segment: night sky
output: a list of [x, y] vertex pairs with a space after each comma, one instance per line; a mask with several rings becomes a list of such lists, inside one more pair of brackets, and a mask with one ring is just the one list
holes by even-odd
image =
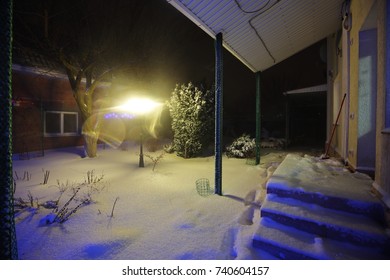
[[[49, 38], [71, 50], [81, 50], [87, 45], [99, 46], [99, 59], [106, 64], [120, 64], [125, 71], [116, 71], [114, 83], [128, 89], [140, 88], [161, 99], [168, 99], [176, 84], [192, 82], [210, 88], [214, 80], [214, 40], [178, 11], [164, 0], [120, 0], [112, 1], [92, 0], [86, 1], [14, 0], [14, 47], [40, 48], [36, 42], [45, 38], [44, 11], [48, 11], [48, 33]], [[265, 124], [279, 122], [278, 127], [269, 129], [281, 129], [281, 124], [284, 120], [284, 91], [304, 87], [326, 83], [326, 65], [323, 54], [326, 54], [326, 41], [315, 44], [310, 48], [262, 72], [262, 92], [261, 107], [262, 117]], [[255, 117], [255, 74], [235, 58], [228, 51], [224, 51], [224, 120], [226, 133], [233, 137], [243, 132], [253, 133]]]

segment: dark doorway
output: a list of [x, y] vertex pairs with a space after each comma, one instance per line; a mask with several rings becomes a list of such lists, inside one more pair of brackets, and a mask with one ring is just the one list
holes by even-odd
[[308, 92], [304, 93], [286, 94], [286, 137], [290, 147], [296, 147], [313, 148], [318, 149], [323, 148], [326, 141], [326, 92]]

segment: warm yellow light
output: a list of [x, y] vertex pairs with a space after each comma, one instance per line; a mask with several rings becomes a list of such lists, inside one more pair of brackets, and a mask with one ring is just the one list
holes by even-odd
[[127, 102], [120, 106], [119, 105], [119, 109], [120, 109], [133, 114], [138, 115], [150, 113], [158, 107], [162, 105], [163, 104], [159, 103], [147, 98], [132, 98], [127, 101]]

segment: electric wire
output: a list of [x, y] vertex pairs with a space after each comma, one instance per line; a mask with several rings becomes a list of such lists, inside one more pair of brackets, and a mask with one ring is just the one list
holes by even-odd
[[248, 22], [250, 26], [254, 31], [256, 35], [259, 39], [266, 51], [273, 61], [275, 64], [276, 60], [275, 58], [272, 54], [270, 50], [261, 36], [258, 31], [253, 24], [252, 21], [272, 8], [282, 0], [276, 0], [273, 4], [268, 7], [267, 7], [271, 1], [272, 0], [269, 0], [261, 7], [257, 9], [252, 11], [248, 11], [244, 9], [243, 9], [238, 0], [234, 0], [234, 1], [239, 9], [244, 13], [250, 14], [251, 13], [256, 13], [256, 15], [251, 18]]
[[240, 4], [238, 0], [234, 0], [239, 9], [243, 12], [246, 13], [250, 14], [251, 13], [255, 13], [259, 12], [263, 9], [269, 4], [271, 0], [268, 0], [267, 3], [266, 3], [261, 7], [255, 10], [251, 11], [244, 10]]

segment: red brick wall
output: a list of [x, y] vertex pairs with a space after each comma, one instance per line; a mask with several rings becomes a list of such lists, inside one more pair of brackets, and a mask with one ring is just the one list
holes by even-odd
[[12, 79], [13, 111], [12, 135], [13, 147], [13, 153], [21, 153], [32, 152], [55, 148], [73, 146], [83, 145], [82, 136], [44, 137], [43, 132], [43, 112], [52, 110], [57, 111], [62, 111], [79, 112], [77, 106], [72, 94], [68, 79], [66, 77], [62, 78], [52, 77], [27, 71], [14, 70]]

